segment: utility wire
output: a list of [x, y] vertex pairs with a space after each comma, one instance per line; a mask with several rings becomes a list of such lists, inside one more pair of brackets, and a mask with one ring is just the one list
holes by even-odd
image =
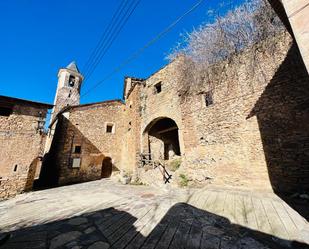
[[[121, 2], [104, 32], [99, 42], [96, 47], [93, 51], [90, 57], [87, 61], [85, 66], [87, 69], [87, 75], [85, 75], [83, 83], [85, 83], [86, 79], [91, 75], [101, 60], [113, 43], [133, 13], [137, 7], [141, 0], [134, 1], [130, 3], [128, 7], [127, 6], [130, 0], [125, 0]], [[57, 105], [60, 105], [62, 104], [67, 100], [65, 99]], [[76, 93], [71, 95], [71, 97], [76, 97], [77, 95]], [[54, 113], [52, 111], [51, 115]]]
[[179, 17], [166, 28], [162, 31], [156, 36], [147, 43], [141, 48], [139, 49], [129, 57], [125, 60], [109, 74], [103, 79], [99, 81], [92, 87], [84, 93], [84, 94], [80, 96], [83, 97], [90, 93], [93, 90], [110, 78], [116, 73], [118, 72], [125, 66], [135, 59], [144, 52], [145, 48], [146, 49], [156, 42], [165, 35], [169, 32], [185, 17], [192, 12], [202, 4], [205, 0], [200, 0], [195, 4], [187, 11]]
[[91, 61], [93, 61], [93, 60], [103, 44], [106, 38], [106, 37], [110, 32], [111, 29], [112, 31], [115, 22], [118, 22], [119, 17], [122, 13], [129, 1], [127, 0], [122, 0], [120, 4], [115, 12], [112, 17], [108, 25], [102, 34], [95, 48], [92, 52], [90, 56], [84, 66], [82, 71], [86, 72], [89, 68]]
[[188, 15], [200, 6], [205, 0], [199, 0], [199, 1], [192, 6], [192, 7], [179, 17], [167, 27], [156, 36], [147, 43], [141, 48], [139, 49], [130, 56], [125, 60], [117, 67], [110, 73], [104, 78], [96, 83], [96, 84], [89, 89], [83, 94], [80, 96], [83, 97], [87, 95], [92, 91], [109, 79], [115, 74], [121, 70], [122, 68], [130, 63], [140, 55], [144, 52], [145, 48], [146, 49], [156, 42], [169, 32], [181, 21]]
[[132, 3], [127, 9], [124, 15], [123, 19], [120, 19], [119, 23], [118, 21], [115, 28], [110, 34], [103, 46], [101, 46], [100, 50], [99, 50], [97, 55], [94, 59], [93, 63], [91, 64], [90, 69], [86, 72], [85, 76], [85, 80], [87, 80], [92, 74], [102, 59], [114, 42], [131, 16], [137, 7], [141, 0], [136, 0], [138, 1], [132, 2]]

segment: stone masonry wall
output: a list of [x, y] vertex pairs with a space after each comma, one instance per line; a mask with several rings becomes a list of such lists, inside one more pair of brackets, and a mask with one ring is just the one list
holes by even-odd
[[[114, 169], [119, 169], [121, 161], [121, 150], [123, 139], [123, 133], [124, 125], [123, 118], [124, 106], [122, 102], [118, 101], [108, 101], [102, 103], [94, 104], [90, 106], [82, 106], [74, 107], [68, 112], [63, 114], [62, 121], [62, 127], [60, 139], [57, 141], [56, 160], [59, 172], [59, 185], [70, 183], [81, 182], [86, 181], [101, 179], [102, 164], [104, 157], [111, 157]], [[72, 168], [72, 158], [81, 158], [81, 164], [79, 168]], [[106, 133], [106, 124], [110, 124], [114, 125], [112, 133]], [[81, 146], [81, 153], [74, 153], [74, 146]]]
[[[152, 121], [162, 117], [168, 117], [174, 120], [179, 128], [179, 140], [182, 157], [181, 168], [172, 174], [175, 180], [181, 173], [190, 184], [204, 186], [208, 184], [241, 188], [272, 190], [279, 192], [305, 191], [309, 189], [308, 182], [309, 177], [308, 162], [309, 120], [308, 113], [309, 79], [299, 52], [289, 34], [285, 33], [271, 39], [272, 48], [263, 43], [209, 69], [209, 79], [202, 84], [194, 82], [182, 82], [181, 72], [185, 61], [180, 57], [147, 79], [145, 88], [141, 89], [141, 105], [142, 117], [141, 128], [143, 152], [147, 152], [148, 138], [144, 132]], [[140, 169], [140, 177], [143, 182], [151, 182], [154, 177]], [[211, 92], [214, 103], [206, 107], [205, 94]], [[156, 94], [154, 85], [161, 82], [162, 91]], [[184, 84], [191, 84], [187, 94], [182, 95]], [[252, 64], [253, 50], [256, 56], [255, 65]]]
[[46, 113], [46, 109], [24, 105], [14, 104], [13, 113], [9, 116], [0, 116], [0, 199], [10, 197], [27, 190], [31, 190], [37, 169], [36, 167], [39, 163], [38, 157], [42, 155], [43, 144], [44, 138], [37, 129], [38, 127], [38, 121], [40, 116], [45, 118]]
[[[309, 117], [308, 113], [309, 99], [309, 79], [297, 48], [288, 34], [272, 37], [271, 48], [262, 43], [240, 54], [209, 68], [209, 78], [201, 83], [183, 81], [183, 65], [186, 61], [183, 57], [179, 57], [144, 81], [142, 80], [132, 88], [126, 88], [125, 103], [113, 101], [77, 106], [63, 113], [58, 125], [59, 129], [53, 152], [57, 163], [60, 184], [65, 184], [99, 179], [101, 176], [102, 162], [105, 157], [111, 157], [115, 168], [134, 174], [138, 163], [136, 157], [139, 152], [148, 153], [149, 147], [148, 131], [153, 123], [163, 118], [169, 118], [177, 123], [181, 158], [177, 158], [181, 165], [172, 173], [174, 182], [182, 178], [186, 184], [204, 186], [208, 184], [255, 189], [272, 190], [280, 192], [305, 191], [309, 189], [308, 151], [309, 137]], [[138, 169], [137, 175], [143, 183], [163, 182], [159, 171]], [[71, 160], [76, 157], [81, 158], [81, 168], [72, 168]], [[106, 123], [115, 124], [115, 133], [106, 133]], [[206, 106], [205, 98], [206, 94], [212, 94], [213, 104]], [[81, 145], [81, 153], [72, 153], [75, 145]], [[184, 85], [191, 84], [187, 91], [183, 91]], [[157, 83], [161, 83], [161, 91], [157, 92]], [[252, 64], [253, 52], [256, 58]]]
[[122, 143], [121, 168], [127, 172], [133, 173], [138, 163], [137, 158], [138, 160], [138, 155], [140, 151], [141, 143], [141, 130], [140, 132], [141, 123], [140, 96], [143, 86], [141, 83], [137, 83], [132, 90], [130, 94], [126, 97], [125, 102], [125, 107], [123, 123], [124, 128], [123, 131], [124, 133], [122, 137]]
[[[182, 60], [176, 60], [169, 64], [155, 73], [151, 76], [145, 81], [145, 86], [141, 92], [141, 109], [142, 121], [141, 126], [143, 151], [147, 153], [147, 141], [148, 139], [147, 134], [145, 134], [147, 127], [154, 120], [167, 117], [175, 121], [178, 127], [179, 131], [179, 138], [180, 148], [182, 155], [185, 151], [185, 147], [183, 134], [183, 124], [180, 104], [178, 94], [178, 84], [177, 80], [179, 72], [177, 68], [178, 63], [182, 63]], [[156, 93], [155, 85], [161, 82], [161, 89], [162, 89], [160, 93]]]
[[[305, 109], [309, 94], [309, 79], [299, 53], [289, 36], [283, 34], [275, 43], [275, 50], [274, 55], [261, 48], [257, 54], [258, 62], [253, 75], [250, 73], [249, 58], [250, 53], [244, 53], [230, 63], [221, 63], [221, 82], [215, 82], [215, 88], [210, 88], [208, 83], [197, 87], [195, 92], [183, 102], [181, 109], [184, 120], [192, 120], [187, 124], [196, 131], [196, 136], [191, 136], [192, 144], [197, 142], [197, 146], [192, 146], [186, 153], [186, 164], [183, 170], [189, 179], [195, 179], [204, 184], [209, 183], [227, 186], [232, 186], [259, 189], [271, 189], [282, 192], [299, 191], [308, 190], [309, 173], [308, 168], [308, 144], [309, 139], [308, 118], [308, 107]], [[214, 104], [206, 107], [205, 100], [205, 93], [210, 89], [213, 93]]]

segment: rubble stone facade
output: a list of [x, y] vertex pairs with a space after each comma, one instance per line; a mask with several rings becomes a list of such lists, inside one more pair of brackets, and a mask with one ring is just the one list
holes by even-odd
[[115, 171], [125, 172], [138, 178], [142, 183], [149, 184], [163, 183], [160, 168], [140, 167], [140, 156], [147, 156], [150, 161], [157, 160], [168, 166], [174, 164], [172, 184], [202, 186], [209, 184], [242, 188], [275, 190], [279, 192], [304, 191], [309, 190], [308, 151], [309, 137], [308, 114], [309, 78], [299, 52], [288, 34], [274, 38], [272, 53], [262, 44], [255, 46], [258, 65], [252, 69], [250, 63], [251, 49], [243, 53], [209, 68], [209, 78], [200, 84], [192, 83], [188, 91], [183, 92], [184, 85], [181, 67], [187, 61], [181, 56], [155, 73], [145, 80], [127, 77], [125, 80], [124, 101], [113, 101], [65, 107], [60, 111], [51, 127], [50, 138], [53, 142], [49, 153], [50, 161], [55, 162], [55, 173], [46, 175], [57, 175], [56, 184], [65, 184], [109, 177]]
[[[63, 185], [109, 177], [117, 172], [132, 176], [146, 184], [163, 184], [160, 166], [156, 167], [153, 161], [158, 161], [173, 172], [172, 184], [202, 186], [209, 184], [223, 186], [273, 190], [277, 192], [309, 192], [309, 98], [308, 57], [308, 14], [307, 0], [298, 1], [284, 0], [280, 2], [269, 0], [299, 45], [294, 44], [293, 39], [286, 34], [276, 37], [271, 49], [272, 53], [262, 43], [240, 54], [209, 68], [209, 77], [200, 84], [185, 82], [190, 87], [184, 91], [183, 65], [187, 62], [183, 57], [179, 57], [146, 79], [129, 78], [125, 79], [123, 100], [116, 100], [80, 105], [80, 93], [83, 77], [74, 62], [65, 68], [59, 69], [59, 79], [48, 137], [42, 131], [47, 110], [53, 106], [24, 100], [0, 96], [0, 200], [31, 189], [36, 179], [37, 187]], [[252, 50], [255, 50], [256, 64], [251, 66]], [[149, 161], [150, 168], [141, 163], [141, 157]]]
[[7, 198], [15, 195], [24, 191], [31, 190], [34, 181], [39, 175], [45, 140], [45, 136], [42, 132], [42, 128], [44, 128], [45, 117], [48, 109], [53, 106], [49, 105], [2, 96], [0, 96], [0, 199]]
[[[56, 159], [59, 169], [59, 184], [63, 184], [100, 179], [103, 173], [103, 163], [105, 158], [109, 157], [114, 167], [119, 167], [121, 160], [121, 151], [120, 146], [124, 127], [122, 116], [124, 104], [120, 101], [112, 101], [99, 104], [73, 107], [67, 112], [68, 118], [62, 115], [60, 134], [55, 142], [57, 146], [56, 155]], [[74, 168], [73, 161], [77, 159], [81, 161], [79, 167]], [[78, 145], [81, 149], [75, 149]]]
[[[195, 137], [190, 135], [191, 144], [190, 149], [186, 151], [188, 177], [200, 181], [208, 179], [208, 183], [229, 186], [264, 189], [270, 189], [280, 192], [302, 192], [309, 189], [308, 181], [309, 177], [308, 164], [309, 119], [308, 112], [309, 79], [298, 50], [290, 37], [282, 36], [276, 43], [275, 51], [270, 54], [267, 50], [262, 51], [257, 54], [258, 66], [252, 75], [248, 57], [250, 52], [241, 55], [230, 62], [219, 66], [221, 82], [210, 89], [208, 85], [199, 86], [197, 91], [184, 101], [181, 109], [185, 120], [190, 120], [189, 127], [184, 127], [185, 131], [191, 127], [195, 132]], [[212, 92], [213, 104], [206, 107], [205, 96], [208, 91]], [[214, 75], [212, 80], [218, 78]]]

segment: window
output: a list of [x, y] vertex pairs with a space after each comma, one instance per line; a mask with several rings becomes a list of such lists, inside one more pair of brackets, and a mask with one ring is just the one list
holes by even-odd
[[13, 108], [5, 107], [0, 107], [0, 116], [10, 116], [11, 115], [13, 110], [11, 109]]
[[16, 172], [18, 167], [18, 165], [15, 165], [13, 171]]
[[70, 75], [69, 78], [69, 82], [68, 82], [70, 87], [74, 87], [75, 83], [76, 80], [74, 76]]
[[113, 133], [113, 124], [107, 124], [106, 127], [106, 133]]
[[213, 104], [213, 95], [211, 91], [207, 92], [206, 93], [204, 96], [205, 98], [205, 103], [207, 107]]
[[161, 92], [162, 90], [162, 85], [160, 81], [159, 83], [155, 84], [154, 88], [155, 86], [155, 93], [157, 94]]
[[115, 124], [111, 122], [105, 122], [105, 131], [106, 133], [110, 133], [114, 134], [115, 132]]
[[76, 145], [74, 148], [74, 153], [76, 153], [80, 154], [81, 152], [81, 146], [80, 145]]

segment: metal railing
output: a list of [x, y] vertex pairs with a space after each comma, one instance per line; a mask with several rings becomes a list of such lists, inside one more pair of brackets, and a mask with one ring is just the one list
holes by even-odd
[[160, 160], [153, 160], [152, 157], [151, 153], [141, 153], [138, 155], [139, 167], [152, 166], [153, 169], [157, 168], [160, 170], [162, 177], [163, 175], [163, 180], [165, 184], [168, 183], [170, 183], [172, 176], [166, 169], [165, 163]]

